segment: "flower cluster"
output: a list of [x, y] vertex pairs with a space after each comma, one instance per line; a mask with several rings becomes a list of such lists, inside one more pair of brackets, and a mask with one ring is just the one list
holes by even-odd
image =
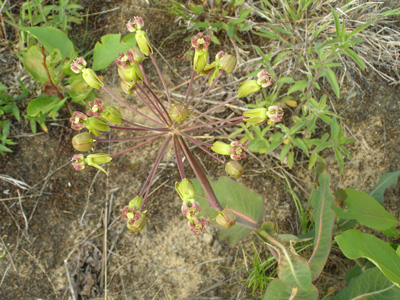
[[127, 228], [134, 232], [138, 232], [142, 230], [145, 226], [147, 221], [147, 219], [145, 215], [147, 213], [139, 211], [140, 208], [143, 200], [143, 196], [136, 196], [135, 198], [130, 201], [129, 205], [124, 207], [122, 211], [121, 221], [127, 221]]
[[205, 231], [207, 226], [208, 222], [205, 218], [199, 216], [201, 209], [200, 205], [194, 198], [195, 194], [195, 190], [193, 184], [189, 179], [183, 178], [181, 183], [176, 182], [175, 187], [183, 202], [181, 209], [182, 213], [188, 220], [188, 225], [191, 231], [195, 234]]

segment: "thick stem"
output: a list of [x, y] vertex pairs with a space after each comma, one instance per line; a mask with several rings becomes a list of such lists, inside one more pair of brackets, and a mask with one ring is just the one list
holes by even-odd
[[181, 149], [178, 141], [176, 136], [174, 136], [174, 146], [175, 156], [177, 163], [178, 168], [181, 178], [181, 179], [186, 178], [186, 176], [184, 171], [184, 167], [182, 162]]
[[180, 137], [179, 136], [179, 141], [185, 156], [187, 159], [191, 167], [194, 172], [197, 179], [198, 179], [204, 190], [207, 195], [208, 199], [209, 206], [213, 208], [217, 211], [222, 211], [223, 209], [216, 196], [212, 188], [210, 183], [207, 178], [203, 170], [191, 153], [186, 144], [184, 140]]
[[149, 55], [156, 69], [162, 83], [166, 94], [167, 96], [168, 101], [169, 105], [169, 108], [171, 108], [171, 101], [170, 97], [166, 83], [158, 66], [152, 54], [150, 53]]
[[115, 95], [109, 90], [104, 86], [101, 87], [112, 97], [123, 105], [127, 107], [129, 109], [140, 115], [146, 119], [150, 121], [159, 125], [163, 126], [164, 124], [161, 123], [151, 118], [137, 110], [131, 106]]
[[203, 94], [202, 96], [193, 107], [192, 106], [191, 113], [195, 110], [196, 106], [197, 107], [207, 94], [213, 87], [216, 83], [222, 74], [223, 72], [224, 71], [220, 70], [217, 76], [212, 83], [208, 88]]
[[166, 133], [162, 133], [151, 139], [144, 142], [133, 147], [118, 153], [112, 154], [108, 156], [113, 157], [115, 157], [126, 153], [134, 150], [141, 147], [142, 146], [147, 144], [162, 136], [168, 134]]
[[[147, 199], [148, 194], [153, 182], [154, 177], [156, 173], [157, 169], [168, 145], [172, 137], [170, 134], [166, 140], [158, 155], [150, 173], [151, 177], [149, 176], [147, 180], [146, 181], [148, 185], [147, 184], [147, 189], [143, 199], [142, 203], [140, 209], [141, 212], [143, 208]], [[141, 191], [139, 194], [140, 195], [144, 192], [143, 187]]]

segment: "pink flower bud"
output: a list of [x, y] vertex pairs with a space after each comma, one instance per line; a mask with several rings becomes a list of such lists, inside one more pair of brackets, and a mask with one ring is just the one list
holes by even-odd
[[71, 124], [71, 128], [74, 130], [79, 130], [83, 129], [86, 125], [85, 124], [87, 120], [87, 116], [84, 114], [78, 111], [74, 111], [72, 116], [70, 119]]
[[84, 57], [77, 57], [71, 64], [71, 69], [74, 73], [78, 74], [86, 67], [87, 63], [83, 58]]
[[273, 105], [269, 107], [268, 108], [267, 116], [271, 119], [270, 120], [276, 123], [281, 122], [284, 114], [283, 109], [281, 105]]
[[72, 156], [73, 163], [73, 167], [74, 165], [75, 170], [79, 171], [84, 169], [85, 167], [84, 155], [82, 154], [76, 154]]
[[258, 79], [257, 82], [263, 88], [265, 88], [271, 86], [273, 82], [273, 80], [271, 76], [267, 71], [263, 70], [257, 74]]

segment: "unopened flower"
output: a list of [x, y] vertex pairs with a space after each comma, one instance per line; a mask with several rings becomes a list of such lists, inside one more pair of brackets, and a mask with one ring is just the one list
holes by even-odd
[[232, 55], [224, 53], [226, 54], [220, 59], [219, 64], [222, 70], [223, 70], [229, 74], [232, 73], [236, 65], [237, 61], [236, 57], [235, 57]]
[[103, 86], [104, 86], [104, 83], [102, 81], [96, 74], [92, 69], [85, 68], [82, 70], [82, 74], [83, 78], [87, 84], [93, 88], [98, 89]]
[[121, 88], [123, 91], [125, 93], [129, 95], [133, 94], [133, 90], [132, 89], [134, 88], [135, 84], [129, 83], [123, 80], [121, 82]]
[[268, 110], [267, 114], [271, 121], [275, 122], [276, 123], [281, 122], [284, 114], [283, 109], [281, 105], [273, 105], [269, 107], [268, 106]]
[[226, 173], [231, 176], [235, 178], [239, 178], [243, 175], [244, 169], [242, 165], [237, 161], [234, 160], [227, 163], [226, 162], [225, 169]]
[[127, 55], [129, 59], [130, 62], [140, 63], [140, 62], [144, 61], [146, 57], [144, 55], [140, 50], [138, 47], [132, 47], [128, 50], [127, 51]]
[[203, 50], [208, 51], [208, 48], [211, 42], [211, 39], [209, 35], [204, 36], [203, 33], [200, 32], [196, 34], [198, 35], [192, 36], [191, 41], [192, 46], [195, 48], [195, 51]]
[[236, 222], [236, 217], [232, 210], [226, 208], [222, 211], [219, 211], [217, 216], [216, 218], [216, 222], [223, 227], [228, 228], [232, 227]]
[[144, 25], [143, 17], [135, 16], [133, 20], [129, 20], [126, 25], [127, 29], [131, 32], [136, 32], [136, 31], [141, 29]]
[[77, 74], [78, 74], [86, 67], [87, 63], [83, 58], [84, 57], [78, 57], [72, 62], [70, 67], [73, 72]]
[[195, 198], [195, 190], [194, 186], [192, 182], [186, 178], [184, 178], [180, 183], [176, 182], [175, 184], [175, 188], [179, 195], [183, 201], [188, 201]]
[[79, 151], [88, 151], [92, 148], [94, 140], [89, 132], [85, 132], [74, 136], [72, 140], [72, 144], [75, 149]]
[[98, 153], [96, 154], [91, 154], [87, 156], [84, 160], [87, 165], [94, 167], [102, 171], [107, 175], [108, 175], [106, 171], [101, 167], [100, 168], [99, 164], [105, 164], [111, 161], [113, 159], [108, 154]]
[[126, 25], [128, 30], [131, 32], [135, 32], [135, 38], [138, 46], [140, 50], [144, 55], [148, 56], [150, 54], [148, 53], [153, 53], [153, 50], [150, 42], [145, 32], [141, 29], [144, 25], [144, 20], [140, 17], [136, 16], [132, 22], [130, 19]]
[[259, 125], [263, 123], [267, 118], [267, 109], [265, 108], [255, 108], [257, 109], [252, 109], [245, 112], [242, 114], [247, 118], [243, 119], [244, 121], [253, 125]]
[[101, 134], [97, 131], [107, 131], [111, 129], [106, 121], [97, 117], [89, 117], [86, 122], [85, 125], [87, 129], [95, 135], [99, 135]]
[[115, 61], [118, 66], [118, 72], [121, 79], [132, 84], [136, 83], [139, 80], [143, 80], [143, 76], [141, 71], [139, 67], [135, 61], [133, 57], [132, 52], [129, 52], [129, 55], [126, 55], [122, 52], [119, 53], [119, 58], [115, 59]]
[[272, 77], [271, 76], [267, 71], [263, 70], [257, 74], [258, 79], [257, 82], [262, 88], [266, 88], [272, 85], [273, 81]]
[[241, 98], [247, 96], [256, 92], [260, 90], [261, 88], [262, 87], [258, 84], [257, 80], [247, 80], [249, 81], [245, 81], [239, 84], [238, 89], [238, 98]]
[[72, 116], [70, 119], [71, 124], [71, 128], [74, 130], [80, 130], [84, 128], [85, 128], [86, 125], [85, 124], [88, 118], [86, 115], [78, 111], [74, 111]]
[[84, 155], [82, 154], [76, 154], [72, 157], [74, 169], [78, 171], [83, 170], [85, 167]]
[[192, 45], [195, 49], [194, 61], [193, 66], [194, 70], [198, 73], [202, 72], [207, 64], [208, 60], [208, 48], [211, 42], [210, 36], [206, 35], [205, 37], [200, 31], [199, 33], [191, 38], [191, 43]]
[[178, 123], [181, 123], [187, 119], [190, 115], [190, 111], [189, 107], [185, 104], [181, 103], [176, 103], [178, 104], [173, 104], [169, 113], [170, 117]]
[[121, 112], [117, 109], [111, 106], [107, 106], [105, 111], [102, 113], [102, 117], [106, 119], [108, 121], [117, 124], [121, 124], [122, 122], [122, 116]]
[[134, 210], [139, 210], [139, 209], [141, 206], [143, 200], [143, 196], [137, 196], [135, 197], [130, 201], [128, 206], [129, 208], [129, 210], [136, 209]]

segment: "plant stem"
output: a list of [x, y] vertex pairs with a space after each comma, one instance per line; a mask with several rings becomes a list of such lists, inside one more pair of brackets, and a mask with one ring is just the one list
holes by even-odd
[[159, 125], [163, 126], [164, 124], [161, 123], [151, 118], [137, 110], [125, 102], [115, 95], [109, 90], [104, 86], [101, 87], [112, 97], [123, 105], [130, 109], [131, 110], [145, 118], [150, 121]]
[[239, 120], [232, 123], [227, 124], [215, 127], [199, 129], [197, 129], [191, 130], [186, 132], [189, 133], [195, 133], [207, 131], [211, 132], [214, 131], [225, 128], [234, 126], [241, 123], [242, 121], [243, 120]]
[[166, 93], [169, 105], [169, 108], [171, 108], [171, 101], [167, 86], [166, 85], [165, 81], [157, 64], [156, 61], [151, 53], [149, 55], [156, 69], [164, 88], [165, 92]]
[[176, 136], [174, 136], [174, 146], [175, 156], [177, 163], [178, 169], [180, 173], [181, 179], [186, 178], [182, 161], [181, 150], [181, 148]]
[[193, 94], [193, 95], [188, 102], [187, 106], [188, 105], [189, 106], [193, 100], [195, 96], [199, 93], [204, 84], [208, 81], [209, 76], [210, 78], [210, 73], [209, 75], [205, 77], [203, 81], [202, 81], [200, 85], [195, 91]]
[[208, 123], [201, 124], [194, 126], [185, 128], [181, 130], [182, 132], [191, 131], [191, 130], [203, 127], [207, 127], [218, 124], [222, 123], [231, 122], [239, 120], [242, 121], [242, 119], [245, 117], [243, 116], [240, 116], [232, 118], [228, 119], [225, 119]]
[[130, 138], [124, 138], [106, 139], [99, 139], [95, 138], [94, 140], [97, 142], [114, 142], [127, 141], [131, 141], [147, 139], [155, 137], [159, 137], [166, 134], [167, 133], [162, 133], [164, 134], [157, 134], [142, 136]]
[[[155, 107], [151, 100], [150, 103], [152, 103], [153, 107], [157, 110], [158, 114], [154, 111], [154, 110], [145, 100], [141, 94], [140, 94], [138, 89], [134, 88], [133, 89], [136, 93], [145, 106], [152, 112], [154, 116], [156, 116], [159, 120], [167, 125], [168, 124], [161, 112], [158, 109], [158, 107]], [[139, 88], [142, 93], [148, 98], [147, 94], [140, 88]]]
[[139, 128], [144, 129], [148, 131], [165, 131], [169, 129], [165, 127], [160, 128], [156, 128], [144, 126], [133, 122], [127, 121], [129, 120], [122, 119], [122, 122]]
[[142, 73], [144, 81], [147, 85], [149, 85], [145, 72], [143, 65], [140, 61], [138, 64], [138, 65]]
[[[202, 142], [191, 137], [187, 135], [183, 134], [183, 136], [184, 136], [190, 140], [198, 147], [203, 151], [215, 159], [219, 162], [225, 165], [226, 163], [226, 162], [216, 156], [203, 147], [202, 147], [200, 143], [202, 143]], [[212, 145], [209, 146], [212, 147]], [[206, 144], [205, 142], [204, 144]]]
[[168, 112], [165, 107], [150, 87], [150, 86], [144, 83], [143, 83], [145, 86], [149, 91], [152, 95], [153, 97], [158, 103], [164, 111], [166, 115], [172, 124], [172, 119], [170, 117]]
[[108, 156], [113, 157], [115, 157], [126, 153], [134, 150], [141, 147], [142, 146], [149, 143], [162, 136], [168, 134], [166, 133], [162, 133], [151, 139], [144, 142], [133, 147], [118, 153], [112, 154]]
[[192, 113], [196, 107], [197, 107], [207, 94], [213, 87], [216, 83], [222, 74], [223, 72], [223, 70], [220, 70], [217, 76], [212, 83], [208, 88], [203, 94], [202, 96], [193, 107], [192, 106], [191, 113]]
[[112, 129], [122, 130], [133, 131], [152, 131], [163, 132], [168, 131], [168, 128], [137, 128], [125, 127], [113, 126], [109, 126], [111, 130]]
[[213, 208], [217, 211], [222, 211], [223, 209], [216, 196], [212, 188], [210, 183], [207, 178], [203, 170], [191, 153], [186, 144], [184, 140], [180, 137], [179, 136], [179, 141], [185, 156], [187, 159], [191, 167], [194, 172], [196, 177], [199, 181], [208, 197], [208, 202], [209, 206]]
[[186, 104], [187, 101], [192, 87], [193, 82], [195, 77], [196, 71], [193, 71], [191, 77], [187, 91], [185, 98], [183, 103]]

